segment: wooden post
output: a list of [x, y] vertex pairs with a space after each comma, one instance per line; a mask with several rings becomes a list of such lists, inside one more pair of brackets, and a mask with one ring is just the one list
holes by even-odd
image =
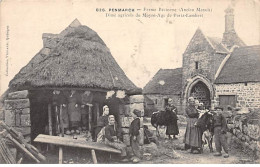
[[[51, 104], [48, 104], [48, 116], [49, 130], [49, 135], [53, 136], [51, 135], [53, 135], [52, 122], [52, 117]], [[47, 151], [49, 147], [51, 151], [52, 150], [54, 149], [54, 145], [50, 144], [48, 145], [47, 146]]]
[[59, 164], [62, 164], [63, 162], [63, 151], [62, 146], [59, 146]]
[[49, 135], [53, 136], [51, 135], [53, 135], [52, 128], [52, 119], [51, 108], [51, 104], [48, 104], [48, 114], [49, 128]]
[[[62, 103], [60, 106], [60, 112], [59, 119], [60, 117], [59, 121], [60, 119], [60, 125], [61, 131], [60, 136], [63, 137], [64, 137], [64, 130], [62, 116]], [[63, 150], [62, 146], [59, 146], [59, 164], [62, 164], [63, 162]]]
[[88, 105], [89, 109], [89, 131], [91, 131], [92, 125], [91, 127], [92, 119], [92, 106], [90, 105]]
[[56, 127], [55, 125], [56, 129], [56, 135], [60, 134], [60, 129], [59, 122], [59, 118], [58, 107], [56, 104], [55, 109], [56, 123]]
[[60, 108], [60, 117], [59, 115], [60, 119], [59, 118], [60, 122], [61, 134], [62, 137], [64, 137], [64, 132], [63, 119], [61, 118], [63, 118], [62, 114], [63, 116], [62, 106], [63, 106], [61, 103]]
[[96, 103], [97, 111], [97, 119], [95, 120], [98, 120], [100, 113], [99, 109], [99, 105], [100, 104]]
[[94, 164], [97, 164], [97, 158], [96, 157], [95, 150], [92, 149], [91, 151], [92, 159]]

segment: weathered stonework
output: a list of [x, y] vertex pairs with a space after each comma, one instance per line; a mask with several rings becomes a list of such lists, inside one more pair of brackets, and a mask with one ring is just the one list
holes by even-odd
[[8, 95], [8, 99], [24, 99], [28, 98], [28, 94], [29, 94], [28, 90], [24, 90], [22, 91], [18, 91], [9, 93]]
[[30, 104], [29, 99], [17, 99], [15, 100], [6, 100], [4, 101], [4, 105], [6, 110], [15, 109], [19, 109], [26, 108], [30, 107]]
[[127, 104], [123, 106], [119, 106], [120, 118], [120, 122], [122, 129], [123, 138], [123, 142], [128, 146], [130, 146], [130, 142], [129, 129], [130, 126], [132, 121], [134, 120], [132, 116], [132, 111], [133, 113], [134, 109], [137, 109], [141, 111], [140, 124], [140, 138], [139, 143], [142, 145], [144, 141], [142, 140], [144, 140], [143, 125], [144, 107], [144, 99], [143, 95], [133, 95], [135, 96], [130, 96], [130, 104]]
[[251, 108], [253, 109], [260, 108], [260, 83], [238, 83], [234, 84], [216, 84], [215, 87], [215, 91], [216, 91], [214, 99], [217, 106], [219, 103], [219, 96], [222, 95], [235, 95], [236, 97], [236, 107], [242, 107]]

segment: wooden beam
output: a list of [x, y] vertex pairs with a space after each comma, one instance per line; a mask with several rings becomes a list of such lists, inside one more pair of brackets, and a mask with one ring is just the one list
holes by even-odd
[[55, 111], [56, 123], [55, 128], [56, 126], [56, 135], [60, 134], [60, 130], [59, 121], [59, 116], [58, 107], [59, 106], [55, 105]]
[[72, 147], [83, 148], [90, 149], [114, 153], [119, 153], [120, 155], [121, 151], [117, 149], [116, 149], [104, 144], [100, 143], [92, 142], [81, 139], [77, 139], [77, 140], [69, 138], [62, 137], [56, 136], [52, 136], [40, 134], [34, 140], [35, 142], [46, 143], [63, 146]]
[[60, 117], [59, 115], [60, 119], [60, 124], [61, 132], [61, 136], [64, 137], [64, 132], [63, 119], [62, 120], [63, 116], [63, 109], [62, 111], [63, 106], [61, 103], [60, 108]]
[[[51, 104], [48, 104], [48, 119], [49, 131], [49, 135], [53, 136], [51, 135], [53, 135], [52, 126], [52, 115], [51, 108]], [[48, 145], [48, 149], [49, 147], [51, 151], [52, 149], [53, 151], [54, 147], [53, 145]]]
[[30, 87], [26, 88], [30, 91], [31, 90], [61, 90], [59, 91], [66, 90], [70, 90], [68, 91], [72, 90], [85, 91], [101, 92], [104, 92], [105, 93], [113, 89], [109, 89], [95, 88], [85, 88], [69, 87], [32, 87], [34, 88]]
[[87, 130], [91, 131], [92, 127], [91, 122], [92, 124], [92, 106], [88, 105], [89, 109], [89, 122], [88, 120], [89, 125], [89, 129]]
[[63, 150], [61, 145], [59, 148], [59, 164], [62, 164], [63, 162]]
[[96, 113], [96, 117], [97, 115], [96, 120], [97, 122], [98, 119], [100, 114], [99, 111], [100, 113], [99, 108], [99, 103], [96, 103], [96, 109], [97, 107]]
[[92, 149], [91, 151], [92, 159], [94, 164], [97, 164], [97, 158], [96, 157], [95, 150]]

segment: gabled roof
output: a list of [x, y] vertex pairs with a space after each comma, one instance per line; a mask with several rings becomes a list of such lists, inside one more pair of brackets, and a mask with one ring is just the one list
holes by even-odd
[[229, 58], [224, 65], [218, 76], [215, 81], [216, 84], [225, 84], [234, 83], [255, 82], [259, 82], [260, 80], [260, 45], [256, 45], [254, 46], [249, 46], [237, 48], [232, 52]]
[[88, 27], [80, 24], [78, 20], [75, 20], [64, 30], [59, 34], [43, 34], [44, 44], [44, 48], [40, 50], [25, 67], [23, 67], [17, 75], [10, 81], [9, 86], [13, 88], [26, 87], [83, 87], [109, 89], [107, 90], [116, 89], [125, 90], [134, 94], [137, 93], [141, 93], [141, 89], [135, 86], [133, 82], [128, 78], [112, 56], [109, 49], [97, 33]]
[[220, 38], [213, 37], [209, 37], [204, 34], [202, 30], [198, 27], [186, 49], [185, 52], [189, 51], [194, 52], [192, 51], [198, 52], [203, 51], [210, 47], [211, 49], [215, 50], [216, 53], [221, 53], [228, 54], [229, 52], [227, 48], [223, 45]]
[[216, 51], [216, 52], [221, 53], [227, 53], [229, 52], [227, 48], [222, 44], [222, 42], [221, 38], [213, 37], [208, 37], [207, 35], [207, 38], [208, 40]]
[[143, 94], [180, 94], [182, 89], [182, 68], [177, 68], [175, 69], [160, 69], [155, 75], [147, 84], [143, 89]]

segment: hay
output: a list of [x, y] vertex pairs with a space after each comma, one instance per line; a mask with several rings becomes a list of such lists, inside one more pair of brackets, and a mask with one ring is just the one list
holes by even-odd
[[115, 89], [127, 90], [128, 92], [135, 93], [141, 93], [141, 89], [136, 87], [128, 78], [117, 63], [100, 37], [92, 30], [86, 26], [70, 27], [70, 26], [53, 39], [59, 41], [49, 51], [48, 48], [43, 48], [25, 67], [21, 69], [19, 73], [10, 81], [9, 86], [16, 88], [24, 86], [35, 87], [59, 87], [63, 86], [74, 87], [87, 87], [92, 88]]

